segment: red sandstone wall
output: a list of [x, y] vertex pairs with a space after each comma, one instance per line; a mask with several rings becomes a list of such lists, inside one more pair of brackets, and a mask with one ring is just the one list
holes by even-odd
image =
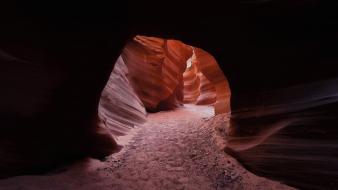
[[213, 56], [203, 50], [198, 48], [194, 48], [194, 53], [191, 59], [191, 67], [186, 69], [183, 75], [184, 81], [184, 103], [193, 103], [201, 105], [214, 104], [216, 114], [222, 113], [226, 113], [230, 112], [230, 96], [231, 92], [227, 81], [222, 71], [219, 67], [216, 61]]
[[198, 98], [196, 102], [197, 105], [203, 105], [212, 104], [216, 102], [217, 98], [216, 90], [213, 84], [200, 72], [197, 74], [200, 80], [200, 84], [199, 88], [200, 92], [200, 96]]
[[158, 38], [137, 36], [131, 42], [127, 44], [122, 54], [122, 56], [130, 72], [128, 76], [135, 91], [147, 110], [152, 111], [156, 111], [160, 109], [171, 109], [177, 107], [179, 104], [176, 96], [180, 96], [177, 88], [181, 82], [183, 73], [186, 67], [186, 60], [191, 57], [192, 51], [191, 47], [175, 40], [166, 40]]
[[200, 79], [198, 75], [197, 76], [198, 70], [197, 66], [194, 62], [194, 56], [188, 61], [191, 61], [191, 66], [188, 68], [186, 70], [183, 75], [184, 85], [184, 103], [195, 103], [200, 95]]
[[230, 106], [230, 96], [231, 94], [229, 85], [227, 80], [214, 57], [205, 51], [199, 48], [194, 48], [194, 52], [196, 56], [196, 63], [200, 71], [213, 85], [215, 87], [216, 93], [215, 113], [217, 114], [222, 113], [226, 113], [231, 111]]

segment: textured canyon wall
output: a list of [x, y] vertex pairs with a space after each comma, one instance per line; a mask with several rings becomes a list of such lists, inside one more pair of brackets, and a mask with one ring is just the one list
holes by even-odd
[[172, 109], [180, 105], [178, 99], [182, 99], [182, 94], [180, 94], [182, 90], [182, 74], [186, 67], [186, 61], [192, 56], [192, 48], [178, 41], [172, 40], [167, 40], [151, 37], [138, 36], [127, 44], [122, 53], [122, 57], [129, 70], [128, 78], [129, 78], [136, 93], [148, 111], [157, 111], [161, 109]]
[[200, 77], [197, 75], [199, 71], [196, 64], [194, 63], [195, 57], [196, 56], [192, 56], [189, 60], [190, 61], [189, 66], [191, 67], [187, 67], [184, 73], [183, 72], [184, 90], [184, 97], [183, 102], [186, 103], [195, 103], [200, 95]]
[[[215, 102], [215, 113], [219, 113], [230, 112], [230, 91], [228, 83], [222, 71], [213, 57], [208, 53], [201, 49], [195, 48], [194, 54], [192, 47], [185, 44], [179, 41], [173, 40], [167, 40], [153, 37], [137, 36], [127, 44], [122, 53], [122, 57], [129, 70], [128, 77], [136, 93], [148, 111], [155, 111], [172, 109], [186, 103], [211, 104]], [[191, 67], [187, 68], [187, 60], [191, 57]], [[202, 85], [199, 81], [203, 80]]]
[[[230, 94], [231, 94], [229, 86], [223, 73], [220, 69], [215, 59], [208, 53], [203, 50], [198, 48], [194, 48], [193, 55], [189, 60], [188, 66], [186, 70], [183, 74], [184, 86], [184, 103], [193, 103], [199, 105], [215, 104], [215, 114], [226, 113], [230, 113]], [[207, 74], [208, 78], [205, 76]]]
[[194, 51], [196, 57], [195, 61], [194, 61], [197, 66], [199, 70], [214, 87], [216, 92], [216, 102], [214, 106], [215, 106], [215, 114], [225, 113], [229, 113], [231, 111], [230, 106], [230, 97], [231, 93], [229, 85], [227, 80], [225, 76], [214, 57], [205, 51], [199, 48], [195, 48]]
[[114, 136], [124, 135], [128, 133], [129, 129], [137, 125], [143, 124], [146, 120], [146, 116], [147, 114], [143, 104], [134, 91], [127, 77], [129, 73], [128, 69], [121, 56], [120, 56], [116, 62], [114, 68], [106, 85], [106, 86], [102, 92], [99, 106], [98, 110], [98, 114], [100, 119], [100, 123], [103, 127], [107, 127]]
[[338, 146], [337, 129], [338, 121], [337, 117], [338, 111], [337, 107], [338, 99], [337, 79], [331, 79], [289, 87], [262, 94], [263, 99], [257, 105], [233, 112], [232, 119], [232, 125], [228, 134], [226, 152], [232, 154], [239, 160], [249, 169], [260, 175], [265, 176], [282, 181], [288, 184], [306, 189], [335, 189], [337, 184], [338, 168], [337, 160], [338, 156]]
[[184, 98], [183, 102], [186, 103], [193, 103], [199, 105], [206, 105], [215, 103], [216, 101], [217, 94], [214, 85], [200, 72], [199, 71], [196, 65], [197, 64], [192, 64], [192, 66], [191, 67], [186, 69], [187, 70], [183, 73], [184, 89]]
[[[216, 90], [213, 84], [200, 72], [197, 74], [200, 80], [200, 84], [199, 88], [200, 92], [200, 95], [197, 100], [196, 104], [199, 105], [203, 105], [212, 104], [216, 102], [217, 98]], [[231, 97], [227, 97], [225, 98], [229, 98]], [[226, 88], [225, 86], [224, 88]]]

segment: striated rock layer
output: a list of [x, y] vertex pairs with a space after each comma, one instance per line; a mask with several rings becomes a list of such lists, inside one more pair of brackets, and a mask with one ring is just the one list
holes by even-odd
[[197, 100], [196, 104], [199, 105], [203, 105], [212, 104], [216, 102], [217, 98], [216, 90], [213, 84], [200, 72], [199, 74], [198, 72], [198, 76], [200, 79], [200, 85], [199, 89], [200, 91], [200, 95]]
[[135, 93], [127, 77], [128, 73], [128, 69], [123, 60], [122, 57], [119, 57], [115, 64], [113, 71], [101, 95], [98, 114], [100, 119], [101, 125], [108, 128], [114, 136], [125, 135], [129, 129], [136, 125], [143, 124], [146, 120], [146, 112], [144, 107], [141, 101]]
[[196, 58], [196, 62], [197, 66], [202, 74], [212, 83], [215, 88], [216, 92], [216, 96], [215, 111], [216, 114], [223, 113], [228, 113], [231, 111], [230, 106], [230, 96], [231, 94], [229, 85], [224, 74], [218, 65], [218, 64], [214, 57], [205, 51], [199, 48], [195, 48], [194, 51]]
[[229, 85], [222, 71], [219, 67], [218, 64], [212, 55], [203, 50], [198, 48], [194, 48], [193, 56], [191, 58], [190, 62], [188, 62], [189, 67], [186, 70], [184, 74], [184, 103], [195, 103], [201, 105], [210, 104], [214, 104], [215, 108], [215, 114], [226, 113], [230, 113], [230, 90]]
[[245, 109], [238, 110], [233, 113], [231, 131], [227, 137], [227, 147], [225, 150], [236, 157], [245, 166], [250, 170], [260, 175], [265, 176], [282, 181], [288, 184], [306, 189], [336, 189], [338, 182], [338, 167], [337, 163], [338, 153], [338, 139], [336, 138], [338, 121], [337, 117], [338, 111], [338, 91], [337, 87], [338, 79], [332, 79], [314, 83], [310, 83], [277, 90], [262, 94], [263, 99], [256, 106], [252, 105]]
[[[126, 45], [121, 55], [129, 70], [128, 77], [133, 88], [147, 110], [152, 112], [160, 110], [165, 110], [172, 109], [186, 103], [211, 104], [215, 103], [215, 113], [221, 113], [230, 112], [230, 91], [228, 83], [222, 71], [219, 67], [215, 59], [209, 54], [203, 50], [186, 45], [180, 41], [163, 39], [153, 37], [137, 36]], [[203, 79], [203, 86], [199, 83]]]
[[152, 111], [156, 111], [160, 108], [165, 109], [171, 109], [176, 107], [180, 104], [176, 100], [177, 89], [181, 82], [183, 73], [186, 67], [186, 61], [191, 57], [192, 51], [191, 47], [184, 44], [178, 41], [172, 40], [166, 40], [158, 38], [138, 36], [127, 44], [123, 51], [122, 56], [130, 72], [128, 76], [135, 91], [147, 110]]
[[198, 71], [197, 65], [193, 61], [195, 56], [192, 57], [192, 58], [188, 60], [188, 64], [189, 66], [183, 74], [184, 88], [184, 98], [183, 102], [186, 103], [195, 103], [200, 95], [200, 77], [197, 75]]

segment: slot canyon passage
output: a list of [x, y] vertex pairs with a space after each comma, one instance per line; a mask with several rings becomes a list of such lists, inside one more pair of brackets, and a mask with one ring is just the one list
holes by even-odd
[[230, 88], [224, 75], [213, 56], [201, 49], [184, 44], [180, 41], [141, 36], [137, 36], [127, 43], [115, 64], [109, 79], [101, 95], [98, 111], [98, 126], [110, 133], [117, 141], [120, 151], [107, 157], [100, 161], [88, 158], [50, 171], [44, 175], [32, 176], [28, 175], [10, 178], [6, 180], [0, 181], [0, 187], [7, 189], [74, 189], [218, 189], [293, 189], [287, 186], [250, 173], [241, 166], [236, 160], [225, 153], [222, 146], [225, 142], [220, 134], [225, 132], [229, 126], [230, 108]]
[[338, 66], [338, 26], [337, 18], [338, 3], [329, 1], [309, 0], [294, 1], [262, 0], [245, 0], [222, 2], [197, 1], [191, 2], [173, 0], [166, 3], [127, 0], [107, 3], [55, 4], [11, 1], [2, 5], [0, 20], [0, 189], [221, 189], [338, 189]]

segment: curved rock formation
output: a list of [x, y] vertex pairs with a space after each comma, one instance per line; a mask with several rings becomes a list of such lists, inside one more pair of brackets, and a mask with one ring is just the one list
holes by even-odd
[[200, 79], [198, 75], [197, 76], [198, 70], [197, 66], [194, 62], [194, 56], [193, 56], [187, 61], [188, 66], [183, 74], [184, 88], [184, 97], [183, 102], [186, 103], [195, 103], [200, 95]]
[[99, 116], [101, 124], [109, 129], [114, 136], [124, 135], [135, 125], [143, 124], [146, 120], [146, 112], [144, 107], [141, 101], [135, 93], [127, 77], [128, 75], [128, 69], [123, 60], [122, 57], [119, 57], [115, 64], [113, 71], [102, 93], [99, 106]]
[[216, 114], [223, 113], [228, 113], [231, 111], [230, 106], [230, 88], [228, 82], [225, 77], [225, 76], [213, 56], [208, 53], [205, 51], [199, 48], [194, 48], [194, 52], [196, 56], [196, 63], [201, 73], [212, 83], [216, 90], [216, 95], [215, 112]]
[[122, 56], [130, 72], [129, 78], [133, 87], [143, 103], [146, 109], [150, 111], [156, 111], [160, 108], [165, 109], [172, 109], [179, 105], [173, 96], [182, 79], [181, 75], [186, 67], [186, 62], [192, 53], [192, 49], [188, 46], [178, 41], [172, 40], [166, 40], [158, 38], [140, 36], [136, 36], [131, 42], [127, 44], [122, 54]]
[[[230, 91], [228, 83], [223, 73], [214, 58], [208, 53], [201, 49], [195, 48], [194, 53], [192, 47], [175, 40], [167, 40], [158, 38], [141, 36], [137, 36], [127, 44], [122, 53], [122, 57], [129, 70], [128, 77], [136, 93], [148, 111], [154, 111], [172, 109], [179, 106], [183, 103], [196, 103], [198, 99], [198, 104], [213, 104], [216, 97], [215, 113], [219, 113], [230, 112]], [[204, 76], [203, 81], [204, 87], [200, 86], [200, 76]], [[204, 94], [199, 99], [201, 89]], [[189, 66], [187, 69], [187, 60], [190, 60]]]
[[171, 95], [166, 99], [162, 101], [158, 104], [158, 110], [169, 110], [173, 108], [180, 107], [183, 105], [183, 100], [184, 96], [183, 89], [184, 88], [183, 83], [183, 78], [182, 76], [178, 76], [181, 77], [177, 80], [179, 80], [179, 83]]
[[200, 72], [199, 71], [198, 76], [200, 79], [200, 88], [199, 86], [200, 91], [200, 95], [197, 100], [196, 104], [199, 105], [203, 105], [212, 104], [216, 102], [217, 98], [216, 90], [213, 84]]
[[[291, 185], [309, 189], [332, 189], [336, 188], [338, 165], [336, 164], [338, 155], [338, 139], [336, 138], [338, 119], [336, 118], [338, 111], [337, 107], [338, 99], [337, 79], [333, 79], [304, 85], [299, 85], [262, 94], [264, 98], [260, 100], [259, 105], [253, 106], [233, 113], [231, 130], [230, 135], [226, 137], [227, 141], [226, 152], [232, 154], [244, 164], [244, 166], [260, 175], [265, 176], [279, 180]], [[262, 106], [263, 102], [268, 104]]]

